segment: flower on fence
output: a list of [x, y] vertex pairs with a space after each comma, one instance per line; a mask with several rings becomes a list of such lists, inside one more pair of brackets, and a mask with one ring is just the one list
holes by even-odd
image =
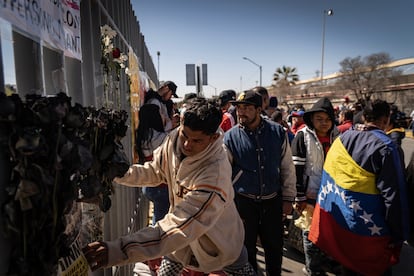
[[111, 198], [114, 191], [112, 184], [113, 179], [124, 175], [128, 169], [130, 164], [121, 142], [127, 131], [128, 113], [124, 110], [116, 110], [105, 108], [85, 107], [77, 103], [71, 105], [71, 98], [61, 92], [54, 96], [43, 96], [36, 94], [27, 94], [24, 101], [17, 93], [10, 96], [0, 95], [0, 142], [2, 178], [2, 203], [0, 215], [0, 228], [13, 247], [6, 265], [6, 275], [55, 275], [60, 257], [71, 264], [73, 255], [70, 247], [76, 240], [81, 227], [80, 223], [81, 219], [77, 211], [78, 201], [94, 203], [105, 213], [111, 206]]
[[125, 65], [128, 60], [128, 56], [121, 51], [120, 48], [116, 47], [113, 42], [117, 34], [110, 26], [106, 25], [101, 26], [101, 63], [103, 66], [103, 73], [104, 93], [103, 97], [104, 101], [103, 103], [105, 107], [110, 107], [112, 108], [117, 107], [119, 110], [121, 105], [121, 101], [120, 88], [119, 83], [122, 71], [126, 69], [126, 65]]
[[101, 27], [101, 52], [102, 50], [101, 64], [103, 64], [105, 73], [115, 72], [117, 78], [119, 81], [121, 70], [126, 68], [125, 64], [128, 60], [128, 56], [122, 52], [118, 47], [115, 47], [113, 41], [117, 34], [110, 26], [106, 25]]

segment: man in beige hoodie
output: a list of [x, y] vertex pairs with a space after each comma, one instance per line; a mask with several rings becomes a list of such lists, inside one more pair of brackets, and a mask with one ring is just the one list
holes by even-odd
[[243, 225], [233, 201], [234, 193], [231, 181], [231, 168], [223, 144], [223, 133], [218, 129], [223, 115], [217, 105], [202, 98], [197, 98], [192, 100], [185, 112], [181, 126], [171, 132], [162, 145], [154, 153], [154, 160], [141, 165], [132, 165], [124, 177], [114, 179], [119, 184], [133, 187], [152, 186], [167, 183], [169, 188], [170, 212], [154, 226], [141, 229], [137, 232], [112, 241], [102, 241], [91, 243], [84, 248], [84, 253], [92, 269], [145, 261], [164, 255], [158, 275], [179, 275], [184, 267], [205, 273], [222, 270], [232, 275], [256, 275], [248, 261], [246, 250], [243, 245], [244, 234]]

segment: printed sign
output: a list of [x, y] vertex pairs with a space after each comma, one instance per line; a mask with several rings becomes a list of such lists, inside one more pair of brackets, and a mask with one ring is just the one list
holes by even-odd
[[82, 241], [81, 237], [82, 221], [83, 221], [82, 216], [83, 215], [82, 208], [82, 203], [77, 202], [73, 202], [70, 208], [63, 218], [66, 226], [64, 232], [66, 239], [68, 243], [68, 254], [66, 254], [58, 260], [58, 276], [86, 276], [91, 275], [91, 270], [90, 270], [86, 259], [83, 254], [82, 250]]
[[39, 38], [47, 46], [57, 49], [62, 50], [66, 56], [82, 60], [80, 31], [81, 26], [80, 17], [80, 0], [34, 0], [30, 1], [20, 0], [0, 0], [0, 17], [9, 22], [18, 30], [32, 37]]
[[70, 252], [69, 256], [59, 259], [59, 263], [58, 274], [60, 276], [86, 276], [91, 275], [91, 271], [89, 268], [87, 261], [82, 252], [80, 244], [78, 240], [72, 244], [70, 248]]

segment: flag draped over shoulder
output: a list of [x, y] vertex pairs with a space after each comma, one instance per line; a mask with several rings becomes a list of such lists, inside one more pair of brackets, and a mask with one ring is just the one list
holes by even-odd
[[380, 275], [389, 267], [398, 261], [400, 249], [388, 247], [392, 240], [390, 230], [385, 221], [385, 205], [381, 194], [376, 185], [375, 174], [366, 170], [356, 163], [343, 144], [340, 137], [334, 141], [325, 161], [320, 190], [314, 212], [308, 239], [347, 268], [364, 275]]

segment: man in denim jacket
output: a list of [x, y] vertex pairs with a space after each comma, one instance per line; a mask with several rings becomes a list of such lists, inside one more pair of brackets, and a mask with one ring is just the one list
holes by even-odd
[[250, 90], [240, 95], [237, 101], [232, 102], [236, 105], [239, 124], [226, 132], [224, 142], [228, 150], [229, 157], [232, 164], [232, 173], [236, 205], [243, 222], [245, 230], [245, 238], [244, 242], [248, 252], [250, 262], [257, 271], [256, 251], [256, 244], [258, 235], [265, 253], [267, 275], [280, 275], [283, 249], [283, 226], [282, 222], [288, 214], [292, 213], [292, 204], [296, 195], [296, 177], [290, 147], [286, 133], [282, 126], [261, 116], [262, 108], [262, 96], [257, 92]]

